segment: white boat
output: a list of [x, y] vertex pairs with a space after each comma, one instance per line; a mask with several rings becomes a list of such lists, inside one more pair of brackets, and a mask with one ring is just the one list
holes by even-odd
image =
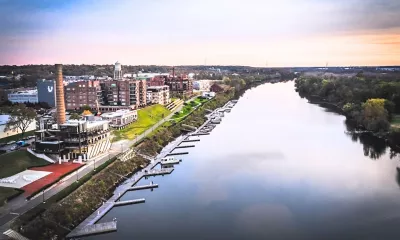
[[182, 160], [178, 159], [174, 158], [176, 157], [165, 157], [161, 159], [161, 164], [165, 165], [170, 164], [176, 164], [180, 162]]

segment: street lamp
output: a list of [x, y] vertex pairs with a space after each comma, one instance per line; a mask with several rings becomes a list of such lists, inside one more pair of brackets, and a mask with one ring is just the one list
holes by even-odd
[[95, 166], [96, 159], [94, 159], [94, 172], [96, 167]]
[[45, 203], [45, 201], [44, 190], [42, 190], [42, 193], [43, 201], [41, 202]]

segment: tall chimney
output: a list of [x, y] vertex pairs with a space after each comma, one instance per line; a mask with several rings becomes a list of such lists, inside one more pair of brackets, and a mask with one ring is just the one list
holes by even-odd
[[56, 97], [57, 117], [57, 124], [61, 124], [65, 123], [66, 119], [64, 93], [63, 75], [62, 72], [62, 65], [60, 64], [55, 64], [56, 70]]

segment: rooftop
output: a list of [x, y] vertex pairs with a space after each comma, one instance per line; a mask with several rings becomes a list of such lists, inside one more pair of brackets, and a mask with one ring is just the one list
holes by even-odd
[[114, 112], [103, 113], [101, 116], [101, 117], [112, 118], [122, 116], [127, 114], [134, 113], [137, 111], [135, 110], [121, 109], [122, 110], [118, 110]]

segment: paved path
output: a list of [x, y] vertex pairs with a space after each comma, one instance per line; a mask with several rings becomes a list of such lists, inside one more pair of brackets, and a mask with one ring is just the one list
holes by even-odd
[[49, 188], [41, 195], [28, 201], [23, 196], [23, 194], [12, 200], [4, 206], [0, 208], [0, 239], [4, 239], [5, 235], [1, 234], [9, 229], [12, 220], [40, 204], [45, 200], [53, 196], [72, 184], [78, 179], [92, 171], [95, 166], [99, 166], [124, 151], [126, 151], [137, 142], [143, 139], [153, 131], [167, 121], [177, 112], [181, 111], [183, 104], [177, 108], [169, 115], [132, 140], [123, 140], [113, 143], [108, 153], [89, 162], [83, 167], [68, 176]]

